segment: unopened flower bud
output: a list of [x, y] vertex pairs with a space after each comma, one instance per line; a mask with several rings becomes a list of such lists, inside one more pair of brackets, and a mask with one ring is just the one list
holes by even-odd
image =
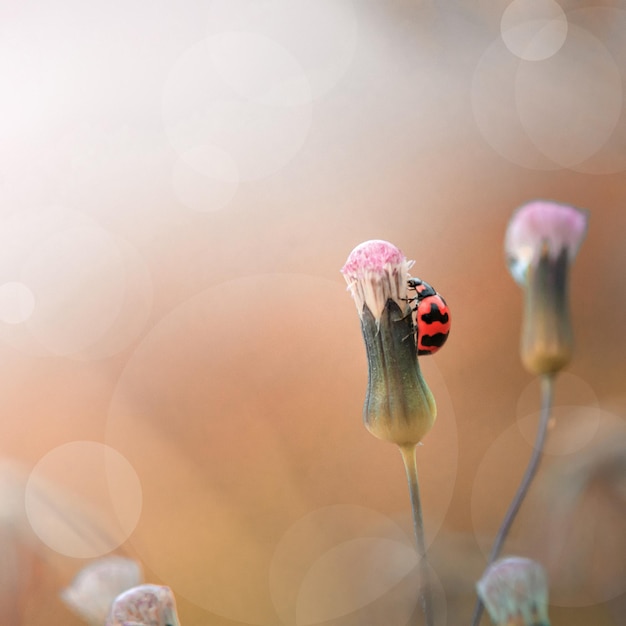
[[169, 587], [146, 584], [128, 590], [117, 597], [114, 602], [105, 626], [180, 626], [176, 610], [174, 595]]
[[417, 444], [431, 428], [436, 416], [436, 403], [419, 369], [411, 306], [407, 300], [408, 269], [412, 266], [399, 249], [385, 241], [373, 240], [362, 243], [351, 252], [345, 265], [341, 270], [357, 305], [368, 358], [368, 385], [364, 409], [364, 422], [368, 430], [377, 437], [404, 447]]
[[524, 314], [521, 345], [521, 356], [525, 367], [534, 374], [553, 374], [562, 369], [570, 360], [573, 352], [573, 336], [570, 317], [568, 288], [569, 278], [569, 269], [586, 234], [588, 215], [586, 211], [569, 206], [546, 201], [536, 201], [527, 204], [518, 209], [510, 220], [506, 234], [505, 249], [509, 268], [515, 280], [525, 288]]
[[109, 556], [95, 561], [83, 568], [76, 576], [70, 586], [61, 593], [61, 598], [66, 605], [92, 626], [102, 626], [106, 619], [112, 604], [116, 597], [123, 592], [140, 584], [142, 580], [141, 570], [137, 562], [131, 559], [118, 556]]
[[550, 626], [547, 612], [548, 600], [547, 578], [541, 565], [529, 559], [520, 557], [509, 557], [494, 562], [486, 571], [477, 585], [477, 591], [495, 626]]

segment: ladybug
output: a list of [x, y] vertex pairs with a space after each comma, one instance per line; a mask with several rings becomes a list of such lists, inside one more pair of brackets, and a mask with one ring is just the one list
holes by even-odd
[[415, 314], [415, 337], [418, 355], [428, 355], [433, 354], [439, 350], [447, 340], [451, 325], [449, 308], [441, 295], [429, 284], [418, 278], [409, 278], [408, 283], [408, 288], [415, 291], [416, 295], [408, 300], [416, 302], [413, 310]]

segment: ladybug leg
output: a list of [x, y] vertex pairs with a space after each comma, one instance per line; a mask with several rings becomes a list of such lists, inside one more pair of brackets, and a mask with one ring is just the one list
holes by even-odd
[[412, 341], [416, 342], [417, 328], [417, 327], [414, 323], [413, 327], [413, 331], [405, 336], [403, 337], [401, 341], [404, 342], [411, 338]]
[[415, 304], [413, 310], [416, 311], [419, 304], [424, 298], [423, 294], [420, 293], [415, 290], [415, 295], [411, 297], [403, 298], [399, 298], [403, 301], [410, 302], [414, 302]]
[[[407, 314], [395, 321], [397, 322], [401, 322], [405, 321], [408, 317], [413, 315], [413, 310], [410, 310]], [[407, 338], [402, 338], [402, 342], [403, 341]], [[413, 325], [415, 329], [415, 324], [413, 324]]]
[[[404, 342], [410, 338], [414, 341], [416, 340], [417, 329], [417, 325], [413, 319], [412, 329], [413, 328], [412, 332], [403, 337], [400, 341]], [[417, 305], [410, 310], [408, 314], [397, 321], [404, 321], [407, 317], [411, 316], [412, 318], [414, 312], [417, 310]]]
[[414, 303], [414, 304], [411, 309], [413, 313], [414, 312], [417, 311], [419, 305], [422, 299], [421, 295], [417, 292], [416, 291], [416, 295], [412, 297], [403, 298], [399, 298], [403, 301], [407, 302]]

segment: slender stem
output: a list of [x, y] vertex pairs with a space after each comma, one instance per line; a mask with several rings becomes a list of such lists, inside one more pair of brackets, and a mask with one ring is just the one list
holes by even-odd
[[[524, 475], [515, 495], [506, 513], [496, 537], [488, 560], [487, 567], [493, 563], [498, 557], [501, 549], [533, 479], [538, 469], [542, 456], [552, 404], [553, 390], [553, 375], [544, 375], [541, 379], [541, 388], [542, 404], [537, 433], [531, 456]], [[478, 626], [483, 612], [483, 602], [478, 598], [470, 626]]]
[[538, 469], [542, 455], [546, 437], [552, 402], [553, 388], [553, 377], [544, 375], [541, 380], [542, 406], [536, 437], [531, 456], [525, 473], [513, 500], [510, 505], [497, 535], [489, 558], [488, 565], [492, 564], [497, 558], [514, 520], [525, 497], [532, 481]]
[[434, 626], [434, 619], [432, 595], [428, 562], [426, 554], [425, 538], [421, 503], [419, 491], [416, 457], [416, 445], [400, 446], [408, 482], [412, 509], [417, 551], [420, 560], [419, 564], [420, 570], [420, 601], [425, 617], [426, 626]]

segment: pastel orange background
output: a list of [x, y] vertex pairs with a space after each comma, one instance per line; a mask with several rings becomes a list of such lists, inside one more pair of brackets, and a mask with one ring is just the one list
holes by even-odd
[[[11, 464], [4, 480], [6, 541], [20, 568], [4, 567], [6, 624], [82, 624], [57, 597], [88, 559], [71, 554], [76, 537], [48, 545], [28, 526], [61, 515], [60, 526], [76, 517], [108, 534], [103, 547], [85, 530], [95, 553], [114, 548], [141, 561], [148, 580], [173, 587], [182, 624], [407, 624], [415, 607], [409, 500], [399, 452], [367, 434], [360, 419], [368, 371], [356, 311], [339, 270], [353, 247], [370, 238], [391, 240], [415, 263], [413, 273], [434, 285], [446, 297], [453, 318], [449, 342], [436, 356], [420, 359], [439, 407], [438, 422], [417, 452], [427, 531], [449, 623], [469, 623], [473, 582], [482, 572], [486, 550], [529, 458], [539, 386], [522, 368], [518, 353], [523, 294], [504, 266], [503, 235], [512, 210], [530, 199], [546, 198], [590, 209], [589, 233], [572, 270], [571, 298], [577, 355], [555, 389], [558, 416], [550, 435], [568, 445], [546, 456], [543, 470], [582, 453], [623, 423], [625, 366], [626, 120], [623, 104], [626, 75], [626, 8], [614, 2], [535, 3], [543, 12], [526, 41], [527, 3], [367, 1], [73, 2], [8, 2], [0, 10], [0, 330], [1, 455]], [[560, 606], [552, 607], [553, 624], [616, 624], [610, 612], [623, 610], [626, 579], [618, 554], [603, 554], [616, 588], [601, 598], [593, 568], [581, 555], [579, 587], [558, 590]], [[541, 557], [542, 509], [537, 498], [529, 500], [511, 538], [511, 547]], [[604, 524], [601, 506], [587, 541], [624, 536], [624, 519]], [[119, 464], [105, 470], [91, 451], [119, 452]], [[52, 490], [41, 510], [32, 471]], [[545, 59], [523, 58], [527, 48], [534, 42]]]

